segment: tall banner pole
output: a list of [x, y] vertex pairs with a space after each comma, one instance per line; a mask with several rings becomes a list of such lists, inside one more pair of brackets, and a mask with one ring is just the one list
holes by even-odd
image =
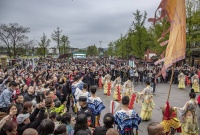
[[174, 74], [174, 67], [172, 67], [172, 73], [170, 81], [170, 85], [168, 93], [167, 101], [168, 103], [169, 99], [170, 96], [172, 83]]

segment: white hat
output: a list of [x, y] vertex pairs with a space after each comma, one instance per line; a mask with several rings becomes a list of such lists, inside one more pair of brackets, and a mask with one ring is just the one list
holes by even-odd
[[19, 114], [17, 117], [17, 122], [18, 124], [22, 124], [24, 121], [25, 120], [30, 117], [30, 114], [28, 113], [26, 114]]

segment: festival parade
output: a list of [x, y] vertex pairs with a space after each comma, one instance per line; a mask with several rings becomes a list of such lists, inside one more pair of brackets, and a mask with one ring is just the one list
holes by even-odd
[[131, 0], [119, 1], [115, 0], [105, 1], [95, 1], [89, 0], [81, 1], [77, 0], [56, 2], [52, 0], [44, 1], [32, 0], [29, 4], [26, 0], [14, 1], [9, 0], [0, 2], [1, 7], [0, 34], [0, 135], [200, 135], [200, 67], [200, 40], [199, 36], [200, 16], [200, 0], [163, 0], [141, 1]]

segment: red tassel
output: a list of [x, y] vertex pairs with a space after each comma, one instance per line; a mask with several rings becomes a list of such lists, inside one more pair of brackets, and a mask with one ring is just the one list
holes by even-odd
[[118, 101], [121, 101], [121, 95], [119, 86], [118, 84], [117, 89]]
[[103, 78], [99, 77], [99, 88], [101, 91], [102, 87], [102, 79]]
[[135, 99], [136, 95], [134, 94], [132, 94], [130, 102], [128, 107], [129, 109], [133, 109]]
[[164, 116], [166, 120], [170, 120], [170, 109], [169, 102], [166, 102], [166, 106], [164, 114]]
[[114, 101], [112, 101], [112, 114], [114, 114]]

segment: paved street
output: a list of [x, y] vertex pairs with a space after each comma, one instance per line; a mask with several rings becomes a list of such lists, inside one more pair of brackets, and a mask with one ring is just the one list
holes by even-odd
[[[165, 105], [168, 93], [169, 85], [170, 84], [164, 83], [160, 83], [162, 84], [158, 84], [156, 88], [156, 94], [153, 98], [155, 103], [155, 107], [153, 111], [153, 115], [151, 120], [146, 122], [147, 121], [142, 122], [139, 127], [139, 135], [147, 135], [147, 125], [151, 122], [161, 122], [162, 118], [162, 112], [160, 108], [161, 107]], [[185, 103], [185, 102], [189, 100], [189, 97], [190, 87], [188, 87], [184, 90], [180, 90], [176, 87], [178, 86], [174, 84], [173, 83], [170, 98], [170, 105], [178, 107], [183, 107]], [[101, 117], [101, 124], [103, 124], [103, 118], [104, 114], [110, 111], [109, 109], [110, 101], [112, 98], [113, 90], [110, 97], [103, 95], [103, 90], [98, 90], [97, 94], [102, 100], [107, 109], [103, 110]], [[135, 91], [141, 91], [145, 88], [145, 84], [136, 84], [135, 87]], [[140, 113], [141, 108], [141, 104], [135, 104], [135, 106], [134, 108], [137, 113]], [[198, 107], [197, 112], [198, 117], [200, 117], [200, 110]], [[199, 95], [198, 93], [197, 96]]]

